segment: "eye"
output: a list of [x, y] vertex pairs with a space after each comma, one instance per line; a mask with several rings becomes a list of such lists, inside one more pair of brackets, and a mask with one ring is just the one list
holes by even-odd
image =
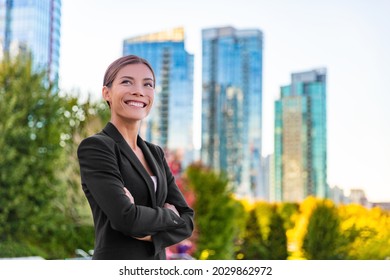
[[130, 85], [132, 84], [130, 80], [124, 79], [126, 80], [122, 80], [121, 84]]
[[145, 86], [153, 88], [153, 83], [149, 82], [148, 82], [144, 84]]

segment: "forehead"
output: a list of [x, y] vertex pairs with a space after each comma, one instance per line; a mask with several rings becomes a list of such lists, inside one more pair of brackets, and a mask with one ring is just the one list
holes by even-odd
[[139, 63], [137, 64], [129, 64], [125, 66], [118, 71], [117, 78], [122, 78], [120, 77], [126, 76], [131, 77], [137, 79], [144, 79], [148, 78], [153, 79], [153, 74], [149, 67], [144, 64]]

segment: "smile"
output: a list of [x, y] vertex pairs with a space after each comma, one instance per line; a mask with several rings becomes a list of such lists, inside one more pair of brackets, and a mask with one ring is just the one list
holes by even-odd
[[126, 104], [130, 106], [139, 107], [137, 108], [142, 108], [146, 107], [146, 103], [145, 103], [138, 101], [128, 100], [124, 102]]

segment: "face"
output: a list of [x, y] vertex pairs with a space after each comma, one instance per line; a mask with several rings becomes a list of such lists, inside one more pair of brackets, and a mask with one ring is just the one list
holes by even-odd
[[152, 106], [154, 98], [154, 84], [153, 75], [150, 69], [145, 64], [130, 64], [123, 67], [117, 74], [110, 88], [109, 87], [103, 86], [103, 98], [110, 103], [111, 113], [112, 119], [128, 122], [129, 121], [140, 121], [148, 115]]

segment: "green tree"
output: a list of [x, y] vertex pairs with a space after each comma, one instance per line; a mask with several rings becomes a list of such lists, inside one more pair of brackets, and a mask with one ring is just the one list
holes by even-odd
[[341, 241], [340, 220], [336, 207], [331, 203], [322, 200], [314, 209], [309, 219], [307, 230], [303, 240], [302, 250], [304, 250], [305, 254], [308, 259], [323, 260], [329, 260], [342, 258], [339, 246]]
[[186, 173], [189, 184], [193, 189], [196, 197], [194, 206], [195, 214], [196, 231], [197, 236], [195, 257], [202, 259], [233, 259], [235, 248], [234, 242], [237, 236], [240, 222], [239, 218], [243, 213], [242, 205], [232, 197], [232, 189], [229, 185], [229, 181], [225, 175], [213, 171], [199, 164], [194, 164], [187, 168]]
[[266, 259], [268, 255], [268, 249], [263, 238], [257, 217], [256, 211], [257, 210], [253, 209], [249, 211], [249, 216], [246, 222], [245, 233], [244, 231], [242, 242], [239, 253], [243, 255], [242, 259], [251, 260], [255, 260]]
[[70, 133], [65, 136], [66, 139], [70, 139], [64, 148], [66, 151], [67, 158], [66, 160], [67, 164], [66, 169], [62, 173], [61, 180], [66, 181], [67, 189], [67, 201], [66, 205], [72, 205], [72, 207], [65, 208], [68, 216], [72, 217], [73, 221], [78, 224], [88, 224], [92, 226], [92, 216], [90, 208], [81, 187], [80, 182], [79, 165], [77, 157], [77, 149], [81, 140], [102, 130], [104, 126], [109, 119], [109, 110], [107, 104], [102, 102], [93, 102], [88, 98], [87, 102], [81, 103], [76, 99], [68, 100], [68, 106], [71, 110], [64, 108], [64, 113], [69, 119], [69, 126], [71, 129]]
[[[73, 206], [68, 199], [72, 189], [68, 186], [67, 176], [69, 153], [73, 149], [67, 149], [72, 145], [73, 135], [77, 126], [82, 120], [77, 109], [77, 98], [62, 96], [47, 82], [46, 73], [35, 71], [30, 57], [24, 56], [19, 56], [13, 59], [5, 59], [0, 64], [0, 155], [0, 243], [7, 244], [25, 244], [26, 248], [31, 247], [39, 247], [46, 252], [48, 258], [63, 257], [67, 255], [80, 245], [93, 242], [93, 231], [90, 227], [75, 223], [70, 213]], [[6, 245], [10, 248], [18, 246]]]
[[285, 202], [278, 206], [277, 210], [281, 217], [283, 218], [284, 222], [284, 228], [287, 230], [292, 229], [295, 225], [295, 219], [299, 212], [299, 203]]
[[345, 246], [348, 252], [347, 259], [373, 260], [390, 259], [390, 212], [376, 207], [369, 209], [363, 206], [355, 204], [350, 204], [339, 207], [339, 211], [341, 218], [341, 224], [343, 228], [343, 236], [345, 240]]
[[287, 246], [287, 240], [286, 231], [284, 225], [284, 221], [279, 213], [277, 212], [275, 207], [270, 219], [270, 231], [267, 242], [266, 242], [268, 250], [268, 259], [275, 260], [283, 260], [287, 259], [288, 255]]

